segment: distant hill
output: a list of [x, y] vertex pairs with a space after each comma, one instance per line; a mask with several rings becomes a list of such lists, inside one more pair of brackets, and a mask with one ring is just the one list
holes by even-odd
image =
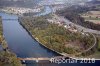
[[0, 6], [6, 6], [4, 7], [9, 6], [22, 7], [35, 7], [33, 6], [37, 5], [38, 2], [42, 0], [0, 0]]
[[96, 4], [100, 4], [100, 0], [92, 0], [91, 3]]
[[[0, 0], [0, 6], [6, 6], [4, 7], [9, 6], [22, 7], [34, 7], [36, 4], [37, 6], [37, 2], [38, 4], [40, 1], [44, 1], [42, 2], [46, 1], [46, 2], [47, 5], [49, 1], [53, 3], [70, 3], [70, 4], [83, 2], [87, 2], [88, 0]], [[45, 4], [45, 3], [44, 3], [44, 4]]]

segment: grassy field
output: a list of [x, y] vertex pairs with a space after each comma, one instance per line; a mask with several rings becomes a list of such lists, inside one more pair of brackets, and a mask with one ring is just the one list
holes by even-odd
[[90, 11], [88, 12], [80, 15], [86, 20], [84, 21], [89, 21], [95, 23], [96, 24], [100, 24], [100, 11]]

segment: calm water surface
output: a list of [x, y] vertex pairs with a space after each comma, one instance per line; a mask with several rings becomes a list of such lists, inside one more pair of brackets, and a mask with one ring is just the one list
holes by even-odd
[[[3, 25], [3, 33], [8, 44], [10, 50], [14, 52], [17, 56], [22, 58], [33, 57], [50, 57], [59, 56], [58, 54], [47, 49], [40, 45], [38, 42], [31, 38], [31, 37], [25, 29], [20, 25], [18, 21], [18, 17], [17, 15], [13, 15], [0, 12], [0, 16], [2, 16], [3, 23], [2, 21]], [[65, 64], [51, 64], [51, 63], [47, 61], [46, 63], [42, 62], [44, 63], [31, 63], [34, 61], [26, 61], [30, 63], [31, 64], [25, 64], [28, 66], [62, 66], [60, 65], [65, 66]], [[46, 11], [47, 10], [45, 13], [43, 13], [43, 15], [47, 14], [47, 11], [48, 11], [49, 14], [51, 12], [47, 6], [46, 9], [47, 7]], [[40, 14], [41, 16], [42, 14], [42, 13]]]
[[[39, 43], [30, 37], [30, 36], [24, 28], [19, 24], [18, 20], [14, 20], [14, 19], [18, 19], [19, 18], [15, 15], [13, 15], [2, 13], [0, 13], [0, 16], [2, 16], [3, 22], [3, 32], [6, 40], [9, 46], [10, 50], [17, 54], [18, 57], [24, 57], [22, 58], [29, 57], [50, 57], [58, 55], [58, 54], [55, 53], [49, 50], [48, 50], [40, 45]], [[6, 20], [8, 19], [13, 19], [11, 20]]]

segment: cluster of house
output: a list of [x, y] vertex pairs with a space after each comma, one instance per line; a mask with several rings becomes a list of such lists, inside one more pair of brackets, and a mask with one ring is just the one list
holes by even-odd
[[57, 18], [56, 17], [58, 16], [55, 17], [51, 19], [46, 19], [49, 20], [47, 21], [51, 23], [58, 24], [60, 26], [64, 26], [65, 28], [71, 32], [75, 33], [78, 32], [78, 31], [74, 25], [70, 24], [66, 24], [66, 22], [62, 21]]
[[1, 10], [9, 13], [12, 13], [21, 15], [25, 13], [30, 13], [31, 12], [32, 13], [41, 12], [41, 9], [43, 9], [43, 7], [33, 8], [34, 9], [28, 8], [16, 7], [7, 7]]
[[56, 5], [52, 5], [52, 9], [54, 13], [55, 12], [58, 10], [61, 10], [65, 8], [66, 7], [68, 7], [66, 5], [62, 4], [58, 4]]

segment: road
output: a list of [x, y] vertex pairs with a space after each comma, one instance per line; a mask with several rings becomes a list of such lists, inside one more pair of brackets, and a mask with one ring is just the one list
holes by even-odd
[[77, 30], [80, 31], [87, 32], [95, 34], [100, 34], [100, 31], [87, 28], [81, 26], [73, 23], [67, 19], [65, 18], [63, 17], [65, 16], [56, 16], [56, 18], [60, 21], [62, 21], [66, 23], [66, 25], [72, 24], [72, 25], [76, 26]]
[[94, 40], [94, 44], [86, 50], [82, 52], [77, 54], [78, 55], [82, 53], [86, 52], [90, 50], [94, 47], [95, 47], [95, 46], [97, 42], [95, 41], [97, 41], [95, 36], [93, 35], [96, 34], [100, 34], [100, 31], [94, 30], [87, 28], [81, 26], [73, 23], [67, 19], [62, 16], [58, 16], [58, 19], [62, 21], [66, 22], [67, 25], [71, 24], [75, 26], [76, 26], [77, 30], [79, 31], [88, 32], [93, 36]]

